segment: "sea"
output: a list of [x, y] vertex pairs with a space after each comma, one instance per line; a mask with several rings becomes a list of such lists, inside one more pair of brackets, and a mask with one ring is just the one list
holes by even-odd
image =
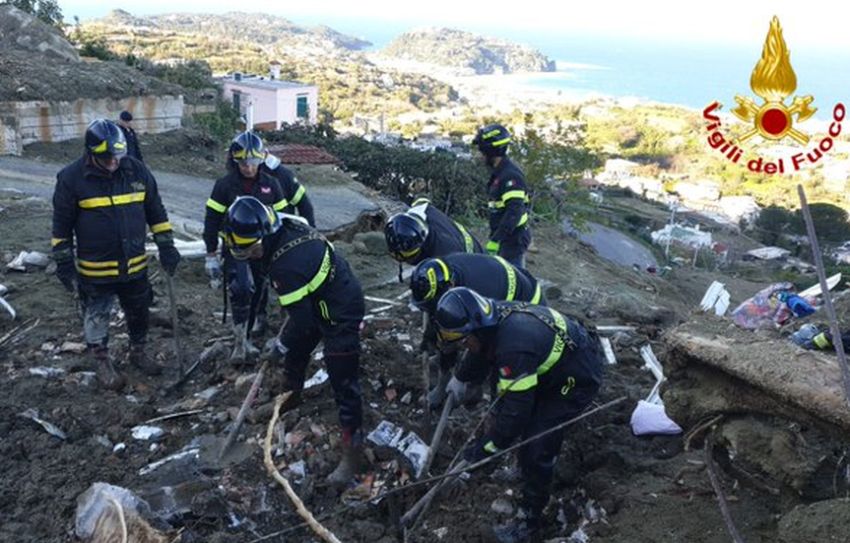
[[[721, 43], [686, 44], [667, 41], [626, 38], [583, 36], [545, 32], [472, 30], [479, 33], [530, 45], [556, 61], [557, 70], [552, 73], [512, 74], [508, 76], [514, 82], [540, 88], [559, 90], [571, 97], [605, 96], [675, 104], [700, 110], [716, 100], [724, 104], [726, 112], [735, 106], [734, 97], [737, 93], [761, 101], [750, 89], [750, 75], [761, 55], [765, 29], [754, 29], [754, 36], [750, 45], [728, 45]], [[791, 62], [797, 76], [797, 95], [813, 95], [813, 106], [819, 109], [814, 117], [822, 120], [831, 119], [835, 104], [840, 102], [850, 107], [850, 51], [796, 48], [790, 43]], [[324, 17], [324, 23], [338, 31], [363, 38], [373, 43], [372, 49], [379, 49], [411, 27], [392, 23], [377, 25], [351, 20], [328, 20]]]

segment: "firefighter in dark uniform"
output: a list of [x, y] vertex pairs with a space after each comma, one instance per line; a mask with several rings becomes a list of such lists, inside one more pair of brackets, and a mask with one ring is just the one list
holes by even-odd
[[133, 116], [129, 111], [122, 111], [119, 117], [117, 124], [124, 134], [127, 145], [127, 155], [140, 161], [143, 161], [143, 159], [137, 134], [132, 126]]
[[442, 257], [424, 260], [418, 264], [411, 275], [410, 284], [413, 303], [428, 315], [429, 324], [426, 328], [423, 341], [428, 345], [429, 350], [440, 347], [439, 381], [429, 394], [429, 403], [432, 408], [442, 404], [447, 393], [451, 390], [459, 397], [466, 396], [464, 383], [452, 378], [451, 370], [456, 362], [456, 345], [438, 346], [434, 315], [438, 301], [445, 292], [454, 287], [465, 286], [488, 298], [506, 301], [524, 301], [533, 304], [546, 305], [540, 286], [535, 278], [525, 269], [517, 268], [501, 257], [482, 254], [453, 253]]
[[524, 174], [506, 155], [511, 136], [504, 126], [497, 124], [492, 124], [479, 129], [473, 141], [477, 147], [491, 172], [487, 187], [489, 215], [490, 238], [486, 245], [487, 252], [501, 256], [518, 267], [525, 267], [525, 254], [531, 242], [531, 234], [529, 222], [529, 196]]
[[360, 284], [347, 263], [324, 237], [297, 218], [280, 218], [270, 209], [253, 197], [240, 197], [229, 207], [223, 229], [224, 240], [235, 259], [252, 259], [261, 264], [268, 273], [281, 305], [290, 314], [286, 326], [282, 329], [271, 353], [272, 361], [283, 360], [284, 390], [294, 391], [286, 408], [294, 407], [299, 402], [311, 353], [321, 340], [324, 344], [324, 357], [338, 410], [343, 439], [343, 449], [340, 463], [327, 479], [332, 484], [347, 484], [362, 464], [362, 401], [358, 375], [360, 346], [359, 332], [365, 311], [364, 298]]
[[57, 266], [57, 276], [69, 291], [78, 290], [84, 314], [84, 333], [88, 351], [94, 359], [98, 380], [104, 387], [115, 390], [122, 388], [124, 380], [114, 367], [108, 351], [108, 330], [113, 299], [116, 295], [125, 314], [130, 339], [129, 362], [150, 376], [160, 373], [162, 369], [145, 355], [152, 290], [147, 277], [148, 258], [145, 253], [145, 239], [149, 227], [158, 247], [161, 264], [167, 273], [173, 275], [181, 257], [174, 246], [172, 229], [160, 198], [155, 178], [143, 163], [126, 155], [126, 140], [119, 127], [109, 120], [94, 120], [85, 132], [85, 154], [59, 172], [53, 198], [52, 254]]
[[[252, 132], [243, 132], [232, 141], [229, 151], [229, 166], [227, 175], [217, 180], [207, 201], [203, 236], [207, 252], [205, 267], [213, 287], [218, 287], [222, 274], [221, 266], [216, 255], [220, 228], [227, 209], [238, 196], [251, 195], [275, 210], [282, 212], [289, 208], [290, 204], [280, 185], [278, 178], [262, 166], [267, 156], [261, 139]], [[265, 274], [259, 262], [250, 262], [235, 260], [224, 247], [222, 253], [231, 305], [235, 342], [231, 357], [234, 362], [240, 362], [260, 353], [250, 339], [251, 333], [259, 335], [265, 332], [267, 320], [268, 291]], [[254, 325], [252, 330], [248, 330], [252, 310], [254, 314]]]
[[[516, 439], [525, 440], [572, 418], [587, 407], [598, 392], [602, 379], [602, 356], [597, 336], [580, 323], [550, 308], [515, 302], [499, 302], [482, 297], [463, 286], [448, 291], [437, 303], [436, 318], [442, 341], [460, 341], [469, 349], [471, 354], [456, 370], [457, 379], [474, 382], [483, 380], [492, 369], [498, 371], [498, 401], [492, 422], [482, 437], [474, 441], [464, 451], [464, 458], [472, 464], [510, 446]], [[510, 543], [530, 540], [540, 529], [542, 512], [549, 499], [552, 476], [563, 438], [563, 429], [534, 440], [520, 449], [518, 456], [523, 482], [521, 513], [507, 524], [492, 527], [494, 535], [499, 542]]]
[[384, 230], [389, 252], [395, 260], [414, 265], [427, 258], [438, 257], [457, 252], [470, 253], [484, 253], [481, 245], [467, 230], [464, 226], [450, 218], [426, 199], [421, 198], [414, 201], [410, 209], [405, 212], [394, 215], [388, 220]]

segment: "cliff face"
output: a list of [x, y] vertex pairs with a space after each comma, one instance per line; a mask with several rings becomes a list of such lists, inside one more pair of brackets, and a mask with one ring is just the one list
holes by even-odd
[[0, 50], [8, 52], [10, 50], [33, 53], [49, 57], [54, 60], [59, 59], [76, 63], [80, 60], [76, 49], [63, 37], [59, 31], [34, 17], [10, 5], [0, 5]]
[[471, 33], [452, 29], [437, 28], [411, 31], [400, 36], [391, 42], [382, 52], [383, 56], [404, 60], [410, 60], [459, 69], [460, 71], [482, 74], [525, 72], [546, 72], [555, 70], [555, 63], [540, 52], [528, 46], [476, 35]]

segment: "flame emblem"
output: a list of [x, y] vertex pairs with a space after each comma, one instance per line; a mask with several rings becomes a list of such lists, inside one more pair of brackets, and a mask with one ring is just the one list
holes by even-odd
[[795, 96], [790, 106], [786, 106], [784, 102], [796, 90], [797, 82], [796, 75], [790, 63], [790, 53], [783, 38], [782, 31], [778, 18], [773, 16], [760, 59], [753, 70], [750, 81], [751, 90], [763, 99], [764, 103], [759, 105], [749, 97], [736, 95], [735, 99], [739, 106], [732, 111], [743, 122], [753, 122], [754, 127], [739, 138], [738, 142], [743, 142], [757, 134], [768, 140], [780, 140], [787, 136], [804, 145], [809, 142], [809, 136], [793, 127], [794, 117], [798, 123], [804, 121], [815, 113], [818, 109], [810, 107], [813, 100], [812, 96]]

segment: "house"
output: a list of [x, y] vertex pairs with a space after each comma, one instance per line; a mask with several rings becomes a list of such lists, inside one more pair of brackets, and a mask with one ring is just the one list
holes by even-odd
[[316, 124], [318, 116], [318, 88], [314, 85], [310, 85], [279, 79], [280, 67], [278, 63], [272, 63], [269, 76], [247, 75], [237, 72], [220, 79], [222, 83], [224, 100], [232, 101], [234, 107], [244, 114], [247, 122], [250, 116], [253, 130], [278, 130], [284, 124]]

